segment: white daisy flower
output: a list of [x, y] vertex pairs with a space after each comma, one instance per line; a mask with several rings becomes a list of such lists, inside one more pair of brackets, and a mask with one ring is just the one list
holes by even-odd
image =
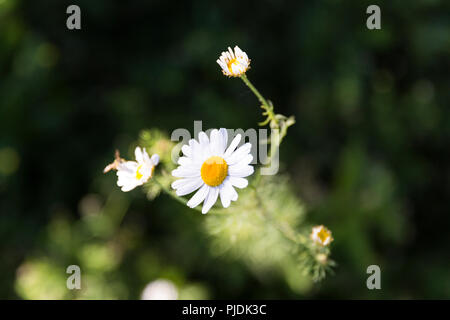
[[319, 244], [323, 246], [329, 245], [334, 239], [333, 239], [331, 231], [322, 225], [318, 226], [312, 228], [311, 238], [314, 242]]
[[235, 46], [234, 51], [228, 46], [228, 51], [223, 52], [217, 61], [222, 69], [223, 74], [230, 76], [236, 77], [240, 76], [246, 72], [249, 68], [250, 64], [250, 60], [245, 52], [244, 52], [237, 46]]
[[145, 147], [142, 151], [140, 147], [136, 147], [135, 151], [135, 155], [136, 161], [124, 161], [117, 164], [117, 174], [118, 178], [117, 185], [125, 192], [129, 191], [147, 182], [151, 178], [153, 174], [154, 168], [159, 162], [159, 157], [156, 153], [150, 158], [145, 149]]
[[246, 177], [253, 174], [254, 170], [250, 163], [253, 159], [252, 155], [250, 154], [251, 144], [247, 143], [236, 149], [241, 139], [241, 135], [237, 134], [227, 149], [228, 134], [226, 129], [222, 128], [219, 130], [215, 129], [210, 133], [210, 138], [203, 132], [199, 133], [198, 142], [194, 139], [190, 140], [188, 145], [183, 145], [182, 150], [184, 156], [180, 157], [178, 161], [179, 167], [172, 171], [172, 175], [176, 177], [183, 178], [172, 183], [172, 188], [175, 189], [178, 196], [183, 196], [198, 190], [187, 203], [189, 207], [194, 208], [204, 201], [202, 211], [203, 214], [207, 213], [217, 200], [219, 195], [224, 208], [228, 207], [232, 201], [238, 200], [238, 195], [234, 187], [241, 188], [245, 188], [248, 184]]

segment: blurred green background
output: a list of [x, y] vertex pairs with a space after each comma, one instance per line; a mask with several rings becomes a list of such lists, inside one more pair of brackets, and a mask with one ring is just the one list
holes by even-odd
[[[139, 299], [146, 284], [165, 278], [178, 293], [178, 298], [272, 298], [277, 299], [326, 298], [377, 299], [450, 298], [450, 167], [450, 2], [445, 0], [385, 1], [299, 1], [215, 2], [204, 0], [188, 2], [150, 1], [34, 1], [0, 0], [0, 255], [0, 299], [60, 299], [83, 298]], [[155, 128], [169, 135], [175, 128], [193, 129], [193, 120], [203, 120], [203, 127], [252, 128], [262, 119], [257, 101], [241, 81], [224, 77], [215, 61], [227, 46], [239, 45], [252, 60], [248, 76], [264, 95], [274, 102], [278, 113], [296, 116], [297, 124], [290, 128], [281, 150], [282, 172], [290, 175], [293, 192], [301, 199], [309, 220], [327, 226], [333, 231], [332, 258], [338, 263], [334, 273], [318, 284], [290, 279], [296, 268], [281, 274], [258, 273], [240, 256], [216, 252], [203, 222], [203, 216], [162, 195], [150, 202], [140, 188], [126, 194], [119, 192], [114, 174], [102, 175], [102, 170], [112, 159], [115, 148], [132, 159], [132, 147], [144, 129]], [[68, 291], [65, 286], [67, 265], [78, 264], [82, 271], [82, 291]], [[71, 31], [66, 28], [66, 7], [78, 3], [82, 14], [82, 30]], [[382, 30], [366, 29], [366, 7], [378, 3], [382, 12]], [[366, 289], [366, 268], [373, 263], [381, 267], [382, 290]]]

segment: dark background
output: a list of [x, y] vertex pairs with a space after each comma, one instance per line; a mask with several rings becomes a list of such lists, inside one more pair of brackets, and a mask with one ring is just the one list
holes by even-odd
[[[91, 270], [85, 281], [89, 290], [78, 298], [139, 298], [144, 285], [158, 278], [170, 279], [180, 290], [182, 298], [356, 298], [371, 299], [450, 298], [450, 217], [448, 208], [450, 148], [449, 72], [450, 62], [450, 2], [441, 0], [389, 1], [296, 1], [216, 2], [204, 0], [189, 2], [149, 1], [32, 1], [0, 0], [0, 220], [0, 298], [73, 298], [60, 284], [66, 282], [65, 266], [76, 263]], [[274, 101], [277, 112], [296, 116], [297, 124], [290, 128], [281, 150], [282, 171], [290, 174], [294, 191], [306, 205], [308, 216], [333, 230], [332, 256], [339, 266], [322, 282], [294, 290], [282, 278], [263, 282], [239, 259], [213, 255], [206, 249], [209, 237], [201, 227], [201, 215], [180, 206], [164, 195], [149, 202], [139, 190], [126, 194], [118, 192], [114, 175], [102, 175], [103, 167], [111, 161], [115, 147], [131, 158], [131, 147], [143, 129], [156, 128], [168, 134], [178, 127], [193, 130], [193, 120], [203, 120], [203, 127], [252, 128], [261, 119], [256, 99], [239, 80], [224, 77], [215, 61], [227, 46], [239, 45], [253, 61], [247, 75], [264, 95]], [[369, 291], [366, 287], [366, 268], [375, 263], [382, 269], [382, 290]], [[81, 6], [82, 30], [66, 29], [66, 7], [72, 3]], [[378, 3], [382, 13], [382, 30], [366, 29], [366, 7]], [[117, 212], [114, 222], [88, 222], [83, 218], [94, 212]], [[99, 228], [101, 237], [93, 237], [92, 229]]]

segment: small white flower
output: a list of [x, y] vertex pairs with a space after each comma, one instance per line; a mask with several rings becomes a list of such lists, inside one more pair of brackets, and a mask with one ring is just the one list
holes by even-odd
[[145, 147], [142, 151], [140, 147], [136, 147], [135, 151], [135, 155], [136, 161], [126, 161], [120, 162], [117, 166], [117, 174], [118, 178], [117, 185], [125, 192], [129, 191], [147, 182], [151, 178], [153, 174], [154, 168], [159, 162], [159, 156], [156, 154], [150, 158], [145, 149]]
[[178, 291], [175, 285], [171, 281], [163, 279], [157, 279], [157, 280], [150, 282], [144, 289], [141, 296], [141, 300], [177, 300], [178, 296]]
[[334, 239], [333, 239], [331, 231], [322, 225], [314, 227], [313, 227], [311, 235], [311, 239], [316, 243], [321, 244], [319, 245], [325, 246], [331, 243]]
[[227, 149], [228, 135], [226, 129], [222, 128], [219, 130], [215, 129], [210, 133], [210, 138], [203, 132], [199, 132], [199, 143], [194, 139], [190, 140], [188, 145], [183, 145], [182, 150], [184, 156], [180, 157], [178, 161], [179, 167], [172, 171], [172, 175], [176, 177], [183, 178], [172, 183], [172, 188], [175, 189], [178, 196], [183, 196], [198, 190], [188, 202], [187, 205], [192, 208], [197, 206], [204, 201], [202, 211], [203, 214], [207, 213], [217, 200], [219, 194], [223, 207], [227, 208], [231, 202], [238, 200], [238, 195], [234, 187], [241, 188], [245, 188], [248, 184], [246, 177], [254, 173], [254, 169], [250, 164], [253, 159], [252, 155], [250, 154], [251, 144], [247, 143], [236, 149], [241, 139], [241, 135], [237, 134]]
[[240, 76], [245, 73], [248, 69], [250, 65], [250, 60], [245, 52], [244, 52], [237, 46], [235, 46], [234, 51], [228, 46], [228, 51], [223, 52], [217, 61], [222, 69], [224, 75], [236, 77]]

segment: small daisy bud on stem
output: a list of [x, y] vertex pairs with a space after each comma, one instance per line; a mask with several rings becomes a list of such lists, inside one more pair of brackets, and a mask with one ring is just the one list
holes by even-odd
[[334, 239], [333, 239], [331, 231], [322, 225], [313, 228], [312, 231], [311, 236], [310, 236], [314, 243], [318, 244], [322, 246], [326, 246], [330, 244]]

